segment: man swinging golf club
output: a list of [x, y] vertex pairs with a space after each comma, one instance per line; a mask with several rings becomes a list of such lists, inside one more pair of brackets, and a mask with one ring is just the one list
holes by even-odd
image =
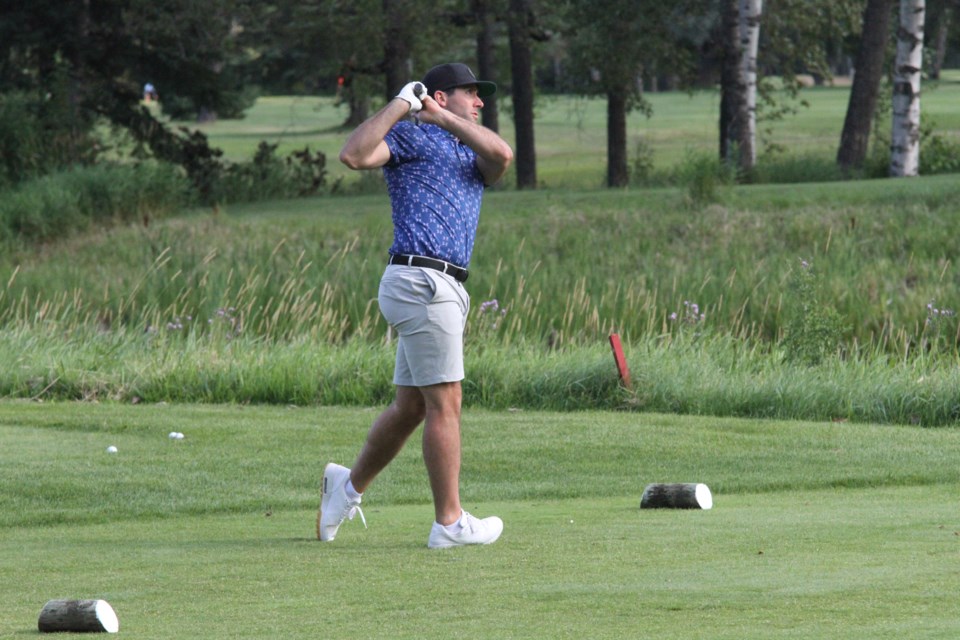
[[513, 160], [513, 150], [499, 135], [477, 123], [484, 98], [496, 92], [494, 83], [478, 80], [466, 64], [450, 63], [433, 67], [420, 82], [409, 83], [386, 106], [359, 126], [349, 137], [340, 153], [340, 160], [353, 170], [382, 168], [391, 200], [394, 238], [377, 295], [381, 313], [399, 335], [393, 382], [396, 386], [395, 400], [374, 422], [351, 469], [331, 462], [325, 467], [317, 534], [322, 541], [333, 541], [340, 525], [360, 511], [361, 495], [403, 447], [408, 437], [423, 423], [422, 449], [434, 500], [435, 519], [427, 541], [430, 548], [493, 543], [504, 527], [500, 517], [475, 518], [461, 508], [459, 486], [461, 459], [461, 381], [464, 377], [462, 337], [470, 301], [465, 288], [484, 188], [499, 181]]

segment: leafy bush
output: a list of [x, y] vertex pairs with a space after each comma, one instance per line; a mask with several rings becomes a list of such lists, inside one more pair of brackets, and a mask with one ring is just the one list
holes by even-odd
[[645, 138], [639, 138], [636, 143], [633, 158], [631, 164], [631, 177], [634, 182], [642, 185], [649, 184], [653, 175], [654, 166], [654, 162], [653, 158], [654, 154], [652, 146]]
[[191, 192], [189, 183], [179, 170], [169, 164], [145, 163], [140, 165], [97, 165], [49, 175], [23, 184], [7, 192], [0, 201], [0, 236], [7, 240], [46, 241], [88, 228], [96, 221], [124, 222], [149, 219], [175, 212], [190, 202]]
[[63, 112], [64, 108], [55, 98], [41, 99], [24, 92], [0, 93], [0, 187], [11, 186], [77, 164], [90, 164], [95, 160], [99, 149], [97, 142], [90, 134], [90, 127], [84, 123], [77, 123], [75, 117]]
[[[952, 141], [934, 132], [934, 125], [922, 120], [921, 128], [919, 170], [920, 175], [930, 175], [960, 172], [960, 141]], [[890, 136], [888, 132], [875, 129], [870, 154], [865, 165], [865, 175], [870, 178], [882, 178], [890, 176]]]
[[714, 156], [702, 153], [690, 152], [678, 166], [675, 171], [675, 180], [682, 187], [686, 188], [688, 201], [693, 206], [699, 206], [716, 202], [718, 198], [718, 191], [721, 186], [728, 186], [735, 182], [735, 170], [729, 166], [722, 163]]
[[254, 202], [270, 199], [299, 197], [317, 194], [326, 184], [326, 156], [321, 152], [312, 152], [307, 148], [294, 152], [285, 158], [279, 158], [276, 154], [277, 145], [261, 141], [251, 162], [226, 165], [218, 178], [219, 182], [212, 186], [209, 198], [217, 202]]
[[960, 141], [951, 141], [939, 135], [932, 133], [921, 140], [920, 159], [920, 175], [930, 175], [946, 173], [960, 173]]
[[817, 279], [810, 262], [802, 261], [800, 269], [793, 271], [790, 289], [795, 296], [795, 304], [786, 327], [786, 334], [783, 344], [788, 362], [813, 366], [821, 363], [826, 356], [836, 352], [840, 344], [842, 321], [835, 309], [822, 301], [817, 285]]

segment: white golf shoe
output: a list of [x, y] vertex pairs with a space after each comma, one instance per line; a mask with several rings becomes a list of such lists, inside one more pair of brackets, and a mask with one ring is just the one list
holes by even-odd
[[444, 526], [434, 521], [428, 540], [428, 548], [446, 548], [476, 544], [490, 544], [496, 541], [501, 534], [504, 526], [502, 521], [499, 517], [493, 516], [482, 519], [476, 518], [464, 510], [458, 523], [460, 527], [458, 532], [452, 533]]
[[346, 496], [345, 487], [350, 477], [350, 469], [334, 463], [330, 463], [325, 466], [322, 484], [322, 497], [317, 520], [317, 536], [322, 541], [333, 541], [341, 524], [347, 519], [352, 520], [358, 513], [366, 529], [365, 517], [360, 507], [361, 499], [351, 500]]

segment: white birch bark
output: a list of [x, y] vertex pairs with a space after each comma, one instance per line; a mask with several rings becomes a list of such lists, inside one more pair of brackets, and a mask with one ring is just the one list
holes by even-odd
[[745, 129], [741, 138], [741, 147], [747, 147], [740, 149], [741, 167], [746, 168], [753, 168], [756, 163], [756, 115], [757, 93], [757, 60], [762, 9], [762, 0], [740, 0], [739, 10], [740, 18], [741, 60], [742, 68], [741, 72], [744, 83], [745, 91], [746, 121], [743, 125]]
[[892, 104], [893, 113], [892, 126], [890, 175], [895, 177], [916, 176], [919, 172], [920, 134], [920, 92], [925, 12], [925, 0], [900, 0], [900, 21], [897, 33], [897, 50], [894, 77]]

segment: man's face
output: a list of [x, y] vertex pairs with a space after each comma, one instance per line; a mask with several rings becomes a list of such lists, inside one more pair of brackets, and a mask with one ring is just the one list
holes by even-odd
[[462, 87], [457, 87], [452, 89], [447, 92], [441, 92], [445, 97], [445, 101], [440, 103], [444, 108], [457, 115], [472, 122], [477, 122], [479, 119], [479, 110], [485, 105], [477, 94], [478, 88], [474, 84]]

